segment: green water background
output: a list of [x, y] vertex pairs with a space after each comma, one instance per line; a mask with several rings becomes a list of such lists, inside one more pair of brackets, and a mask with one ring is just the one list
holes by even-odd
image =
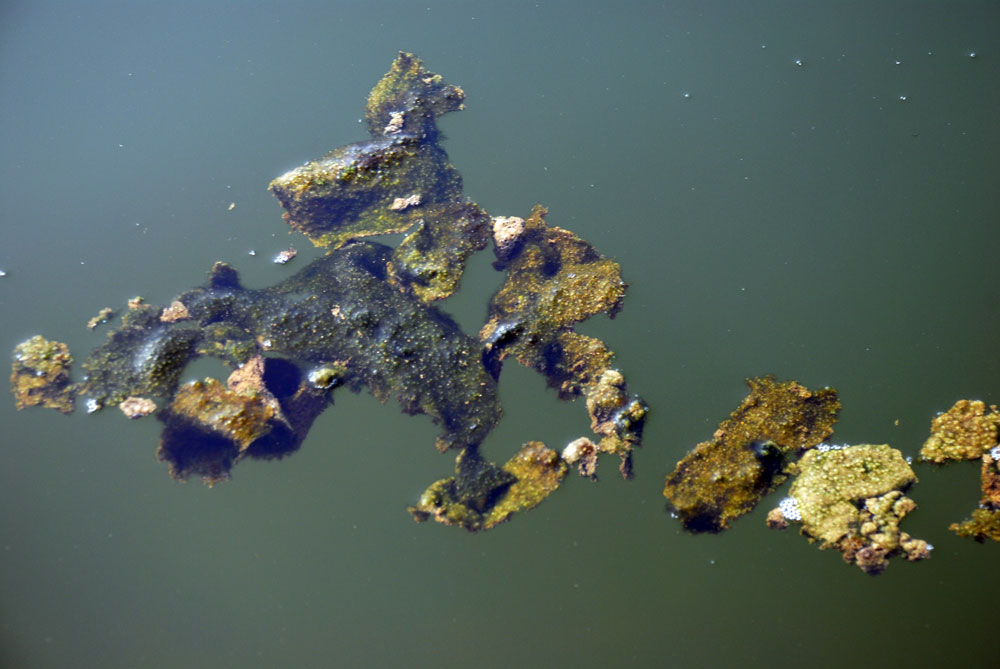
[[[571, 229], [620, 262], [631, 285], [622, 314], [580, 326], [618, 352], [617, 363], [653, 409], [633, 482], [621, 482], [608, 459], [596, 485], [575, 477], [536, 510], [485, 534], [413, 522], [404, 510], [427, 484], [451, 472], [453, 458], [433, 450], [434, 426], [364, 395], [340, 394], [296, 455], [276, 463], [246, 462], [216, 488], [172, 482], [154, 456], [158, 422], [125, 420], [115, 411], [68, 417], [0, 402], [0, 664], [13, 667], [336, 666], [874, 666], [993, 666], [999, 547], [958, 539], [945, 528], [968, 515], [978, 499], [978, 465], [917, 466], [916, 510], [903, 527], [937, 547], [928, 562], [895, 564], [873, 579], [795, 534], [767, 531], [762, 520], [781, 492], [721, 536], [687, 536], [663, 508], [662, 479], [690, 447], [707, 438], [744, 396], [743, 377], [767, 373], [839, 390], [844, 407], [834, 441], [889, 444], [915, 456], [936, 413], [965, 397], [1000, 403], [998, 153], [1000, 146], [1000, 5], [995, 2], [425, 2], [258, 3], [5, 2], [0, 8], [0, 270], [0, 349], [38, 333], [67, 342], [80, 359], [106, 336], [83, 326], [100, 308], [139, 295], [160, 304], [201, 281], [215, 260], [232, 262], [250, 287], [274, 283], [317, 254], [302, 236], [289, 236], [266, 186], [271, 177], [363, 135], [363, 100], [400, 49], [412, 51], [467, 93], [467, 109], [442, 120], [448, 153], [465, 178], [465, 193], [495, 215], [525, 215], [536, 201], [550, 207], [549, 223]], [[484, 447], [501, 460], [529, 439], [560, 447], [589, 427], [583, 403], [559, 403], [538, 375], [509, 363], [500, 381], [506, 416]], [[470, 333], [483, 322], [486, 301], [501, 279], [483, 252], [473, 262], [461, 293], [446, 304]], [[302, 253], [289, 267], [269, 262], [291, 243]], [[190, 378], [220, 371], [203, 363], [186, 372]]]

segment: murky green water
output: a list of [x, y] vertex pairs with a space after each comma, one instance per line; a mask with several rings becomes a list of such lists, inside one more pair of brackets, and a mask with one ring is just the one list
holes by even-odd
[[[998, 224], [1000, 13], [995, 3], [623, 3], [546, 2], [418, 3], [7, 3], [0, 11], [0, 349], [39, 332], [64, 341], [81, 357], [104, 337], [83, 326], [101, 307], [141, 295], [158, 304], [198, 283], [217, 259], [236, 264], [248, 286], [272, 284], [316, 254], [303, 237], [289, 237], [265, 185], [272, 177], [335, 146], [363, 138], [363, 100], [400, 48], [411, 51], [467, 93], [467, 111], [444, 118], [445, 147], [465, 179], [465, 193], [493, 214], [525, 215], [536, 201], [550, 207], [549, 223], [568, 227], [620, 261], [632, 286], [620, 317], [581, 326], [619, 352], [618, 363], [653, 409], [632, 483], [615, 479], [610, 460], [598, 485], [574, 477], [538, 509], [486, 534], [413, 523], [404, 507], [453, 464], [433, 449], [434, 426], [363, 395], [340, 394], [295, 456], [276, 463], [246, 462], [216, 488], [172, 482], [154, 454], [159, 424], [108, 413], [67, 417], [40, 410], [17, 413], [5, 400], [0, 468], [0, 662], [6, 666], [608, 666], [612, 664], [710, 666], [885, 664], [991, 666], [997, 547], [959, 540], [945, 526], [966, 516], [978, 498], [978, 467], [920, 468], [907, 530], [937, 546], [932, 559], [869, 577], [795, 535], [766, 530], [763, 507], [720, 536], [687, 537], [663, 509], [662, 479], [689, 447], [706, 438], [744, 395], [743, 377], [765, 373], [838, 388], [844, 405], [836, 441], [885, 443], [915, 455], [934, 415], [964, 396], [1000, 403]], [[584, 406], [558, 403], [540, 376], [510, 364], [500, 382], [507, 415], [484, 446], [498, 460], [533, 438], [559, 447], [588, 429]], [[447, 303], [468, 331], [478, 328], [499, 279], [485, 253], [474, 261], [462, 293]], [[269, 261], [291, 243], [303, 253], [287, 268]]]

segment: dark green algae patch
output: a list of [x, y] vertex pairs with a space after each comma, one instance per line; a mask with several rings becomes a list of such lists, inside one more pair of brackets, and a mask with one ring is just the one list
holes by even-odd
[[[244, 458], [279, 458], [299, 448], [315, 418], [332, 403], [335, 388], [366, 389], [381, 401], [395, 400], [407, 414], [425, 413], [440, 427], [437, 449], [459, 451], [454, 476], [433, 483], [410, 510], [416, 521], [431, 519], [473, 531], [490, 528], [539, 503], [568, 475], [569, 462], [541, 442], [528, 442], [502, 466], [484, 460], [479, 446], [501, 416], [496, 383], [508, 354], [545, 375], [562, 399], [583, 397], [602, 451], [617, 454], [627, 476], [633, 450], [640, 442], [647, 406], [629, 391], [621, 373], [611, 367], [612, 354], [602, 341], [574, 333], [573, 325], [597, 313], [617, 313], [626, 288], [617, 265], [570, 232], [546, 225], [541, 206], [527, 219], [491, 216], [463, 196], [461, 178], [439, 143], [438, 117], [463, 108], [464, 92], [428, 70], [411, 54], [401, 53], [368, 98], [366, 116], [370, 138], [333, 151], [274, 180], [269, 187], [285, 209], [285, 221], [329, 253], [268, 289], [245, 288], [233, 266], [220, 262], [213, 266], [206, 284], [183, 293], [164, 308], [133, 299], [117, 330], [82, 363], [84, 378], [73, 384], [69, 376], [72, 359], [65, 345], [36, 336], [16, 348], [11, 383], [18, 407], [47, 406], [69, 414], [78, 398], [92, 411], [117, 405], [130, 419], [155, 413], [163, 425], [158, 453], [176, 479], [197, 475], [210, 484], [229, 477], [232, 466]], [[466, 335], [450, 316], [432, 304], [456, 292], [467, 258], [493, 242], [497, 270], [508, 278], [491, 302], [488, 321], [477, 337]], [[179, 384], [186, 365], [202, 356], [220, 359], [232, 370], [229, 377]], [[408, 233], [396, 248], [361, 239], [389, 233]]]

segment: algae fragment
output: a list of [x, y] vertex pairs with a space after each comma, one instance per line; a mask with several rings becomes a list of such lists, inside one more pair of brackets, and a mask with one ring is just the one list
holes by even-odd
[[408, 509], [418, 523], [432, 518], [441, 524], [461, 526], [470, 531], [486, 530], [507, 521], [513, 514], [533, 508], [558, 487], [568, 472], [568, 466], [558, 453], [539, 442], [527, 442], [502, 468], [483, 460], [475, 449], [467, 449], [460, 456], [456, 465], [456, 476], [437, 481], [422, 494], [418, 503]]
[[39, 334], [16, 346], [13, 358], [13, 368], [10, 380], [18, 411], [30, 406], [39, 406], [56, 409], [65, 414], [73, 413], [75, 395], [70, 384], [70, 371], [72, 364], [72, 357], [66, 344], [56, 341], [49, 341]]
[[947, 460], [978, 460], [984, 453], [997, 444], [1000, 416], [995, 405], [988, 407], [981, 401], [963, 400], [958, 401], [946, 412], [933, 419], [930, 436], [924, 444], [920, 452], [921, 460], [937, 463], [941, 463]]
[[917, 505], [902, 493], [918, 479], [899, 451], [887, 445], [863, 445], [808, 450], [789, 470], [796, 475], [789, 492], [797, 517], [786, 518], [780, 507], [769, 514], [769, 525], [780, 528], [788, 520], [801, 521], [803, 533], [812, 541], [820, 542], [820, 549], [833, 548], [842, 553], [846, 562], [854, 563], [866, 573], [877, 574], [885, 570], [891, 557], [900, 555], [911, 561], [928, 557], [932, 547], [923, 540], [915, 539], [899, 528], [900, 521]]
[[1000, 446], [994, 446], [989, 452], [982, 455], [981, 460], [981, 486], [982, 496], [980, 502], [980, 507], [972, 511], [972, 518], [959, 523], [950, 524], [949, 529], [962, 537], [971, 538], [982, 544], [987, 538], [996, 541], [1000, 541], [1000, 469], [998, 469], [998, 459], [1000, 459]]
[[93, 317], [88, 321], [87, 326], [88, 329], [92, 330], [96, 329], [99, 325], [106, 323], [114, 314], [114, 310], [109, 307], [104, 307]]
[[711, 441], [700, 443], [679, 462], [673, 472], [667, 477], [663, 493], [687, 530], [694, 532], [718, 532], [728, 528], [730, 522], [753, 509], [762, 498], [786, 479], [785, 466], [804, 450], [816, 445], [831, 434], [841, 406], [834, 389], [828, 388], [812, 391], [794, 381], [779, 382], [772, 376], [746, 379], [751, 392], [727, 420], [721, 422]]

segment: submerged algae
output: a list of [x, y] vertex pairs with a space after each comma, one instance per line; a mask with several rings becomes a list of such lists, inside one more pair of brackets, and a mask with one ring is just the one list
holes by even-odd
[[[11, 379], [19, 409], [37, 403], [69, 412], [76, 396], [85, 397], [91, 410], [117, 405], [131, 418], [155, 412], [157, 397], [167, 401], [157, 416], [165, 424], [158, 453], [177, 479], [199, 474], [210, 484], [227, 477], [232, 466], [244, 457], [276, 458], [298, 449], [315, 417], [331, 402], [335, 387], [366, 388], [379, 400], [396, 399], [406, 413], [427, 413], [441, 428], [438, 449], [457, 449], [456, 476], [434, 483], [411, 510], [418, 521], [430, 518], [474, 530], [492, 527], [519, 511], [532, 508], [559, 486], [569, 467], [557, 452], [531, 441], [502, 467], [482, 460], [477, 448], [501, 416], [496, 383], [507, 351], [547, 376], [562, 398], [584, 395], [594, 432], [602, 437], [600, 449], [620, 455], [624, 472], [639, 441], [647, 407], [628, 393], [621, 373], [610, 368], [611, 353], [601, 341], [573, 333], [572, 325], [603, 310], [612, 315], [620, 309], [625, 287], [619, 267], [570, 232], [545, 226], [542, 207], [535, 208], [524, 235], [493, 235], [498, 270], [508, 270], [508, 281], [491, 303], [491, 318], [479, 340], [465, 334], [448, 315], [429, 304], [457, 291], [467, 257], [488, 245], [493, 218], [462, 195], [462, 180], [439, 143], [438, 116], [463, 108], [464, 92], [423, 67], [417, 58], [402, 51], [368, 98], [366, 116], [370, 138], [341, 148], [276, 178], [268, 187], [284, 207], [287, 224], [330, 252], [268, 289], [244, 289], [234, 268], [221, 261], [212, 268], [207, 285], [183, 293], [163, 309], [132, 299], [119, 328], [83, 362], [84, 380], [70, 385], [68, 349], [37, 337], [19, 346]], [[234, 370], [226, 384], [210, 379], [178, 387], [186, 364], [202, 355], [218, 358]], [[367, 236], [409, 232], [397, 248], [358, 240]]]
[[679, 462], [673, 472], [667, 477], [663, 493], [687, 530], [694, 532], [717, 532], [727, 529], [731, 521], [751, 511], [763, 497], [786, 479], [785, 466], [804, 450], [814, 446], [830, 435], [840, 409], [836, 391], [830, 388], [811, 391], [794, 381], [778, 383], [773, 375], [746, 380], [750, 393], [728, 419], [720, 423], [711, 441], [700, 443]]

